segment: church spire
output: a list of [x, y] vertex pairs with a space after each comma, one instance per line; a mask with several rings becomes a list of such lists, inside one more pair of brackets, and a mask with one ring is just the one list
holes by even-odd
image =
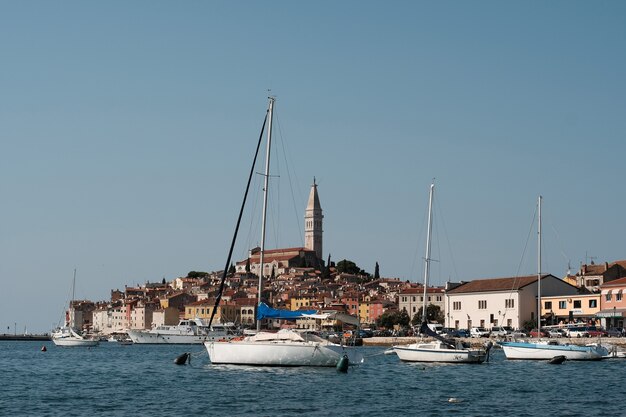
[[318, 259], [322, 259], [323, 254], [322, 249], [322, 237], [323, 231], [322, 227], [323, 217], [322, 211], [317, 190], [316, 178], [314, 177], [305, 214], [305, 248], [315, 251]]

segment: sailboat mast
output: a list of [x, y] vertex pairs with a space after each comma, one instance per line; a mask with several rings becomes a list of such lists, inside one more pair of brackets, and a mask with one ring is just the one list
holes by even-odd
[[429, 279], [430, 268], [431, 246], [432, 220], [432, 210], [434, 190], [434, 183], [432, 183], [430, 187], [429, 198], [428, 221], [427, 235], [426, 250], [425, 260], [424, 275], [424, 291], [423, 295], [422, 318], [422, 322], [427, 322], [427, 290]]
[[542, 272], [541, 271], [542, 267], [541, 262], [541, 237], [542, 229], [541, 210], [542, 196], [539, 196], [538, 199], [538, 301], [537, 320], [538, 338], [541, 334], [541, 276]]
[[[262, 223], [261, 240], [259, 278], [258, 285], [258, 300], [257, 305], [260, 305], [261, 301], [262, 287], [263, 283], [264, 261], [266, 226], [266, 217], [268, 197], [269, 175], [272, 128], [273, 116], [273, 109], [275, 98], [269, 96], [268, 125], [266, 156], [265, 171], [264, 178]], [[261, 321], [257, 319], [257, 331], [259, 331], [261, 326]]]

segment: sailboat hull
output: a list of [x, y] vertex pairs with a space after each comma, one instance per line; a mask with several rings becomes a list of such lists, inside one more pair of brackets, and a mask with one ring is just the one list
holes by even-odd
[[291, 343], [279, 342], [256, 342], [235, 341], [231, 342], [206, 342], [205, 346], [212, 364], [226, 364], [260, 366], [302, 366], [335, 367], [344, 354], [347, 354], [350, 364], [363, 363], [363, 355], [355, 349], [333, 344], [324, 344], [317, 342]]
[[79, 346], [88, 347], [93, 347], [98, 345], [99, 343], [97, 340], [83, 339], [64, 338], [58, 339], [53, 338], [52, 341], [56, 346], [69, 347], [81, 347]]
[[485, 350], [479, 349], [450, 349], [440, 348], [439, 346], [427, 343], [419, 343], [403, 346], [394, 346], [393, 349], [401, 361], [416, 362], [449, 363], [481, 363], [485, 361], [486, 355]]
[[523, 342], [499, 342], [507, 359], [534, 360], [548, 360], [558, 356], [565, 356], [567, 360], [600, 360], [608, 354], [608, 350], [600, 345], [584, 346], [572, 345], [550, 344]]

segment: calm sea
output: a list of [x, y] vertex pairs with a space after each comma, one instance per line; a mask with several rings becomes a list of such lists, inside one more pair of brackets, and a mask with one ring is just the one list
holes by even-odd
[[[267, 416], [354, 416], [359, 415], [420, 416], [626, 416], [623, 383], [626, 379], [626, 360], [614, 359], [598, 362], [566, 362], [562, 366], [533, 361], [507, 361], [500, 350], [493, 351], [490, 363], [481, 365], [430, 365], [403, 363], [394, 355], [383, 355], [383, 348], [362, 348], [366, 357], [365, 363], [342, 374], [331, 368], [253, 368], [211, 365], [201, 346], [119, 345], [105, 341], [95, 348], [60, 348], [46, 342], [47, 352], [40, 352], [42, 344], [34, 342], [0, 342], [0, 416], [7, 416], [235, 416], [244, 415]], [[186, 351], [194, 353], [191, 365], [177, 366], [173, 362], [178, 355]], [[455, 397], [459, 402], [448, 402]]]

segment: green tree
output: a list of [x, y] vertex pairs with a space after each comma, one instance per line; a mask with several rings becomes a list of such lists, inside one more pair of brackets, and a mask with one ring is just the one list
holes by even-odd
[[380, 278], [379, 265], [377, 261], [375, 265], [374, 275], [374, 279], [378, 279]]
[[360, 268], [353, 262], [345, 259], [340, 261], [337, 264], [337, 272], [340, 273], [358, 274], [360, 270]]
[[246, 261], [245, 270], [246, 273], [250, 273], [251, 269], [250, 268], [250, 261], [249, 257]]
[[[427, 307], [426, 311], [428, 322], [432, 322], [443, 323], [444, 321], [444, 317], [440, 307], [430, 303]], [[422, 309], [420, 308], [411, 321], [412, 324], [416, 326], [420, 325], [422, 322]]]
[[190, 271], [187, 275], [188, 278], [205, 278], [209, 276], [210, 275], [206, 272], [196, 271]]
[[377, 325], [380, 327], [388, 328], [392, 328], [394, 325], [398, 323], [398, 318], [399, 314], [398, 311], [393, 310], [395, 311], [387, 311], [382, 314], [377, 320]]
[[399, 317], [398, 324], [402, 326], [408, 326], [410, 321], [410, 319], [409, 315], [405, 309], [404, 309], [400, 311]]
[[228, 273], [230, 275], [234, 274], [236, 271], [236, 269], [233, 263], [231, 263], [229, 268]]

